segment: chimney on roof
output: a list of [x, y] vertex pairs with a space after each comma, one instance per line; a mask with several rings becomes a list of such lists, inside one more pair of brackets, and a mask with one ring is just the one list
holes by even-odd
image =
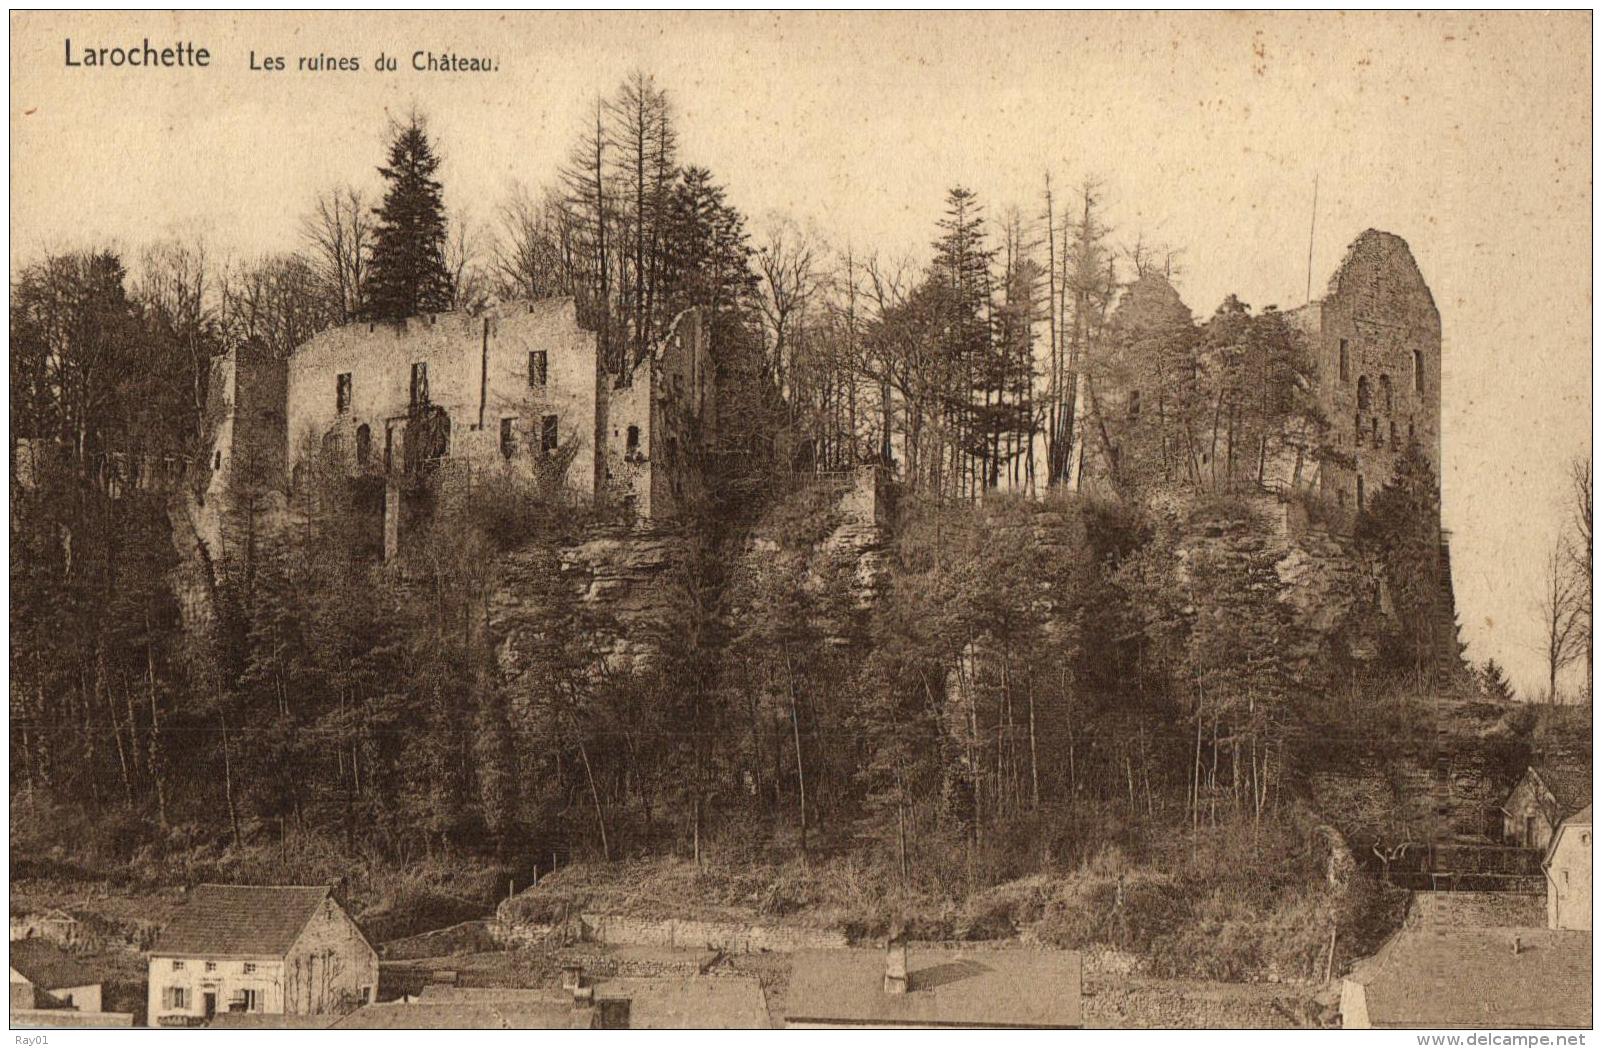
[[886, 965], [884, 980], [884, 993], [894, 995], [905, 994], [909, 986], [906, 945], [902, 942], [894, 939], [887, 944]]

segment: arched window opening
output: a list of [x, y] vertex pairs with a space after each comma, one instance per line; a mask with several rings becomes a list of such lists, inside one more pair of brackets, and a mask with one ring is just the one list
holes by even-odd
[[1359, 410], [1366, 410], [1370, 408], [1371, 400], [1371, 394], [1369, 381], [1366, 376], [1360, 376], [1358, 381], [1357, 390], [1357, 406]]

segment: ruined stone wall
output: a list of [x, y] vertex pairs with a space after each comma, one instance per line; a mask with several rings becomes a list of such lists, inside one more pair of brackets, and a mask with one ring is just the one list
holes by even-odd
[[[641, 518], [681, 516], [705, 498], [700, 454], [715, 425], [713, 371], [700, 311], [692, 309], [678, 315], [658, 348], [635, 368], [628, 384], [611, 390], [606, 401], [606, 481], [610, 498], [629, 503]], [[630, 446], [631, 427], [638, 439]]]
[[213, 363], [207, 400], [209, 442], [206, 461], [198, 465], [202, 481], [195, 520], [197, 530], [213, 561], [223, 562], [249, 542], [248, 530], [268, 525], [266, 521], [282, 511], [288, 448], [286, 421], [288, 363], [263, 346], [248, 343], [237, 346]]
[[[1331, 281], [1326, 297], [1298, 312], [1298, 322], [1306, 333], [1318, 368], [1320, 403], [1330, 424], [1329, 445], [1354, 465], [1330, 460], [1321, 469], [1321, 489], [1354, 510], [1357, 505], [1357, 478], [1363, 479], [1364, 503], [1393, 476], [1396, 456], [1413, 437], [1427, 454], [1438, 481], [1441, 475], [1442, 451], [1440, 423], [1441, 321], [1435, 302], [1404, 239], [1371, 229], [1358, 236]], [[1360, 391], [1366, 389], [1366, 404], [1359, 405]], [[1346, 354], [1346, 369], [1341, 366], [1342, 346]]]
[[[403, 462], [403, 432], [411, 410], [413, 365], [427, 364], [428, 401], [450, 416], [449, 456], [483, 464], [502, 462], [502, 422], [509, 424], [515, 444], [514, 461], [524, 462], [540, 455], [541, 418], [547, 414], [558, 417], [558, 447], [574, 449], [565, 484], [574, 491], [593, 497], [596, 472], [596, 336], [578, 325], [570, 298], [527, 304], [506, 304], [475, 315], [460, 312], [418, 316], [401, 323], [353, 324], [323, 332], [295, 351], [288, 365], [287, 433], [291, 463], [308, 441], [320, 445], [331, 432], [339, 437], [339, 454], [355, 463], [357, 432], [365, 424], [374, 461]], [[531, 381], [529, 355], [533, 350], [546, 353], [546, 382]], [[339, 375], [350, 375], [349, 407], [341, 414], [337, 401]]]

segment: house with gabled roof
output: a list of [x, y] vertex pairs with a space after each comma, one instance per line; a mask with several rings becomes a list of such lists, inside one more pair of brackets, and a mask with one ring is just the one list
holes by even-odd
[[1550, 843], [1554, 831], [1563, 819], [1591, 804], [1591, 770], [1588, 764], [1539, 763], [1530, 765], [1502, 804], [1504, 839], [1509, 843], [1544, 852]]
[[1340, 1009], [1344, 1029], [1384, 1029], [1589, 1028], [1592, 1024], [1591, 993], [1591, 942], [1590, 933], [1523, 928], [1446, 928], [1423, 926], [1400, 932], [1375, 955], [1360, 962], [1342, 983]]
[[224, 1012], [284, 1014], [337, 1014], [374, 1000], [378, 979], [378, 954], [328, 886], [197, 885], [183, 909], [161, 933], [149, 954], [148, 1015], [151, 1026], [197, 1026]]
[[55, 944], [38, 938], [11, 941], [9, 952], [13, 1009], [47, 1008], [51, 1007], [75, 1009], [87, 1012], [100, 1012], [102, 1005], [102, 984], [83, 964]]
[[1592, 930], [1592, 807], [1588, 803], [1584, 808], [1562, 820], [1553, 835], [1543, 867], [1548, 882], [1547, 887], [1548, 926], [1553, 929]]

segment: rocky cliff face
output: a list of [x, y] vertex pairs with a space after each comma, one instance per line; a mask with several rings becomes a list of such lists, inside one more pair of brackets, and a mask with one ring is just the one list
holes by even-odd
[[815, 602], [817, 624], [832, 643], [845, 645], [853, 639], [849, 616], [869, 609], [887, 582], [890, 569], [888, 556], [890, 488], [882, 471], [869, 467], [846, 474], [810, 475], [756, 525], [732, 574], [730, 614], [736, 620], [767, 592], [793, 586]]
[[554, 549], [527, 549], [510, 552], [500, 557], [498, 583], [490, 598], [489, 628], [500, 639], [500, 661], [504, 671], [515, 679], [527, 665], [520, 658], [520, 647], [528, 639], [530, 607], [549, 599], [550, 570], [556, 567], [557, 583], [596, 632], [588, 638], [608, 665], [620, 670], [645, 665], [660, 651], [660, 638], [675, 627], [676, 609], [674, 578], [687, 564], [690, 536], [683, 527], [668, 525], [633, 527], [617, 525], [592, 528], [579, 539]]

